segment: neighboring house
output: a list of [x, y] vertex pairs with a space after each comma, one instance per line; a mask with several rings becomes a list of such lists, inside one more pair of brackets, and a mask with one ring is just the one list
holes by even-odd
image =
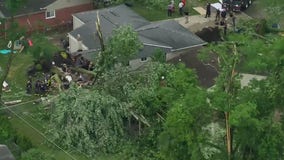
[[97, 13], [99, 13], [100, 20], [102, 33], [104, 38], [104, 42], [107, 42], [107, 39], [112, 36], [112, 31], [117, 28], [124, 25], [131, 25], [138, 34], [139, 38], [143, 45], [143, 47], [137, 55], [129, 62], [130, 66], [140, 66], [151, 57], [155, 50], [160, 49], [166, 53], [167, 60], [173, 57], [180, 52], [187, 50], [187, 49], [205, 45], [206, 43], [201, 39], [173, 20], [168, 20], [156, 22], [151, 23], [136, 13], [130, 8], [125, 5], [120, 5], [114, 7], [97, 10], [90, 11], [79, 13], [73, 15], [73, 31], [68, 34], [70, 47], [69, 52], [77, 54], [77, 50], [87, 50], [95, 52], [100, 50], [100, 43], [97, 34], [95, 22], [96, 22]]
[[[48, 29], [52, 27], [69, 24], [72, 24], [72, 14], [93, 9], [93, 0], [27, 0], [27, 3], [23, 6], [16, 12], [14, 16], [15, 20], [20, 24], [18, 25], [25, 27], [29, 31], [41, 29]], [[0, 0], [0, 19], [7, 19], [11, 18], [11, 14], [5, 7], [5, 0]], [[7, 24], [2, 22], [0, 25], [1, 28], [7, 28]]]
[[15, 160], [14, 156], [12, 154], [6, 145], [1, 145], [0, 143], [0, 160]]

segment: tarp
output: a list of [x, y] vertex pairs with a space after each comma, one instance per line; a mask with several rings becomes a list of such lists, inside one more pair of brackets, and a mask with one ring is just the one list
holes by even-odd
[[0, 50], [0, 53], [5, 55], [6, 54], [12, 53], [11, 52], [11, 50], [9, 50], [3, 49], [5, 50]]
[[217, 10], [220, 10], [221, 12], [222, 8], [222, 4], [220, 3], [214, 3], [210, 5]]

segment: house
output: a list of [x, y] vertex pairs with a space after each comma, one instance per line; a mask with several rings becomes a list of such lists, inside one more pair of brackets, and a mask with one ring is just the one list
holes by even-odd
[[136, 56], [129, 62], [130, 66], [140, 67], [146, 61], [150, 59], [155, 50], [160, 49], [166, 53], [166, 58], [169, 59], [176, 56], [178, 53], [186, 51], [188, 49], [197, 47], [202, 46], [207, 43], [201, 39], [197, 36], [173, 20], [168, 20], [156, 22], [152, 23], [142, 17], [133, 11], [132, 9], [125, 5], [119, 5], [117, 6], [103, 9], [99, 10], [88, 11], [79, 13], [73, 15], [73, 30], [68, 34], [70, 47], [69, 50], [72, 53], [78, 54], [77, 51], [82, 50], [86, 52], [87, 51], [95, 52], [100, 50], [100, 45], [96, 29], [96, 24], [95, 24], [97, 15], [99, 12], [99, 16], [101, 25], [101, 30], [104, 38], [104, 42], [107, 42], [107, 39], [112, 36], [112, 31], [117, 28], [124, 25], [131, 25], [138, 34], [139, 39], [142, 43], [143, 47]]
[[[93, 0], [27, 0], [27, 2], [21, 7], [19, 9], [14, 15], [15, 20], [19, 23], [20, 26], [25, 27], [27, 31], [31, 31], [41, 29], [48, 29], [56, 26], [72, 24], [72, 14], [93, 9]], [[0, 17], [2, 20], [11, 18], [11, 13], [6, 8], [5, 4], [5, 0], [0, 0]], [[7, 24], [3, 23], [6, 21], [2, 21], [0, 25], [1, 28], [7, 28]]]
[[15, 160], [14, 156], [12, 154], [6, 145], [1, 145], [0, 143], [0, 160]]

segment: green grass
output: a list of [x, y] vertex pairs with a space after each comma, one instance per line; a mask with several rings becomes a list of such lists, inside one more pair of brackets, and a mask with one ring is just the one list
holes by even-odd
[[[146, 19], [150, 21], [156, 21], [169, 19], [181, 17], [178, 10], [177, 5], [176, 6], [175, 12], [173, 13], [171, 17], [170, 18], [167, 14], [167, 6], [165, 6], [165, 9], [160, 9], [148, 8], [145, 6], [141, 4], [137, 3], [135, 3], [131, 8], [140, 15]], [[198, 13], [192, 8], [190, 8], [189, 13], [191, 15], [197, 15]]]
[[[7, 92], [3, 92], [3, 100], [6, 101], [21, 99], [24, 100], [28, 100], [32, 97], [25, 94], [25, 86], [27, 79], [26, 72], [28, 68], [32, 63], [32, 59], [31, 55], [28, 55], [24, 53], [20, 53], [16, 55], [15, 56], [11, 66], [10, 71], [6, 80], [8, 83], [11, 91]], [[3, 71], [6, 66], [6, 65], [8, 58], [9, 55], [4, 55], [0, 54], [0, 66], [2, 69]]]

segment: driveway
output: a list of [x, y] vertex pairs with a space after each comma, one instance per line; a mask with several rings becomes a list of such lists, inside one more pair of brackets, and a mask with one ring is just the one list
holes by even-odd
[[[215, 21], [216, 9], [214, 8], [211, 9], [211, 17], [209, 18], [205, 18], [205, 14], [204, 9], [205, 11], [204, 7], [202, 11], [201, 7], [195, 7], [199, 9], [199, 13], [201, 13], [201, 15], [197, 15], [189, 16], [189, 20], [187, 24], [186, 22], [186, 18], [184, 17], [176, 18], [175, 20], [180, 24], [191, 31], [191, 32], [195, 33], [203, 29], [204, 28], [213, 27], [217, 27], [219, 26], [215, 24]], [[240, 12], [235, 14], [237, 18], [237, 22], [240, 19], [251, 19], [251, 17], [247, 15], [247, 14], [243, 12]], [[227, 20], [229, 24], [232, 22], [232, 21], [229, 16], [227, 16], [228, 18]]]

